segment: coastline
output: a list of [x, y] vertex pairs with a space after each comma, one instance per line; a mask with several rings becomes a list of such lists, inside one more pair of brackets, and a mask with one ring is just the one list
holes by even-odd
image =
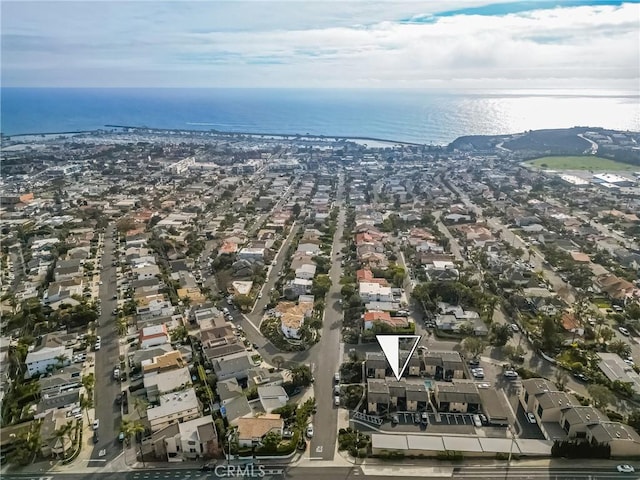
[[[336, 135], [294, 134], [266, 132], [245, 132], [213, 130], [175, 129], [158, 128], [142, 126], [136, 126], [116, 125], [106, 124], [104, 128], [130, 129], [150, 131], [156, 133], [182, 132], [192, 134], [199, 134], [206, 133], [210, 134], [230, 137], [240, 135], [252, 137], [279, 138], [293, 140], [299, 138], [322, 141], [338, 141], [342, 140], [351, 141], [358, 144], [376, 148], [390, 147], [398, 145], [419, 146], [426, 146], [426, 144], [382, 138], [365, 136]], [[32, 132], [9, 135], [0, 132], [2, 138], [46, 137], [97, 133], [102, 129], [92, 129], [90, 130], [64, 131], [58, 132]], [[434, 146], [446, 146], [444, 145], [431, 145]]]

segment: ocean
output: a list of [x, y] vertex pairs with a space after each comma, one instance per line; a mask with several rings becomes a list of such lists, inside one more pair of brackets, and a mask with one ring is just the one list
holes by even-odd
[[180, 129], [232, 131], [236, 132], [332, 135], [348, 137], [363, 136], [426, 144], [445, 145], [461, 135], [483, 135], [517, 133], [532, 129], [584, 126], [640, 131], [640, 95], [639, 91], [520, 90], [486, 91], [382, 90], [278, 89], [127, 89], [1, 88], [0, 93], [0, 131], [6, 135], [59, 132], [98, 129], [108, 124]]

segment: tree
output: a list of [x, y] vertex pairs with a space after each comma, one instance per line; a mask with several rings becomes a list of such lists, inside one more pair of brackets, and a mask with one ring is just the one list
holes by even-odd
[[253, 306], [254, 301], [253, 300], [250, 296], [246, 295], [235, 295], [234, 298], [234, 302], [238, 308], [242, 311], [246, 311], [247, 310], [252, 306]]
[[622, 340], [613, 340], [608, 346], [608, 351], [615, 353], [622, 357], [628, 357], [631, 353], [631, 348], [629, 344]]
[[277, 355], [272, 358], [271, 362], [278, 370], [281, 369], [285, 361], [284, 357]]
[[293, 214], [296, 218], [300, 215], [301, 211], [301, 206], [297, 203], [295, 203], [292, 208], [292, 212]]
[[554, 382], [556, 386], [560, 391], [564, 391], [566, 386], [569, 379], [569, 377], [567, 373], [564, 369], [558, 368], [557, 368], [554, 374]]
[[458, 330], [460, 334], [466, 336], [470, 336], [474, 335], [475, 331], [475, 328], [472, 322], [464, 322], [461, 326], [460, 324], [459, 330]]
[[65, 442], [65, 438], [71, 442], [70, 434], [73, 429], [73, 424], [68, 421], [58, 429], [54, 430], [52, 438], [56, 440], [56, 448], [59, 441], [62, 449], [62, 458], [66, 458], [66, 453], [67, 443]]
[[146, 411], [149, 404], [148, 403], [145, 399], [139, 396], [134, 396], [133, 403], [134, 408], [138, 414], [141, 419], [144, 415], [142, 414], [146, 415]]
[[594, 407], [599, 409], [604, 408], [611, 404], [615, 401], [615, 396], [606, 386], [597, 384], [592, 384], [587, 387], [588, 393], [592, 399]]
[[463, 350], [469, 353], [472, 357], [476, 357], [482, 353], [485, 349], [487, 345], [482, 339], [475, 337], [468, 337], [463, 340], [462, 345]]
[[491, 341], [492, 345], [499, 347], [506, 345], [509, 340], [513, 335], [513, 331], [509, 324], [501, 324], [495, 323], [491, 325]]
[[559, 333], [558, 335], [557, 325], [553, 317], [545, 316], [542, 323], [541, 331], [541, 335], [542, 347], [544, 351], [551, 353], [555, 350], [559, 339]]
[[292, 383], [294, 386], [305, 387], [309, 386], [312, 381], [312, 374], [310, 368], [306, 365], [301, 365], [291, 369]]
[[636, 430], [639, 434], [640, 432], [640, 409], [635, 409], [629, 416], [626, 423]]
[[94, 373], [90, 373], [88, 374], [83, 376], [82, 379], [82, 384], [86, 391], [88, 396], [92, 398], [95, 384], [95, 377]]
[[178, 342], [185, 343], [188, 337], [189, 336], [188, 331], [185, 325], [180, 325], [174, 329], [171, 333], [171, 341], [174, 342]]
[[315, 277], [313, 281], [312, 288], [312, 294], [317, 298], [323, 298], [327, 294], [330, 289], [332, 284], [331, 280], [329, 276], [325, 274], [320, 274]]
[[80, 400], [80, 407], [85, 410], [85, 411], [87, 418], [87, 424], [91, 423], [89, 415], [89, 410], [94, 406], [93, 402], [92, 397], [87, 394], [88, 395], [83, 395]]

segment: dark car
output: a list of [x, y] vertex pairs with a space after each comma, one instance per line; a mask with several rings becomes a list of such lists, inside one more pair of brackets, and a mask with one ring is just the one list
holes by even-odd
[[470, 366], [477, 366], [481, 363], [480, 362], [477, 358], [472, 358], [474, 359], [469, 360], [469, 362], [468, 362]]
[[94, 430], [93, 435], [93, 443], [96, 444], [99, 442], [98, 430]]

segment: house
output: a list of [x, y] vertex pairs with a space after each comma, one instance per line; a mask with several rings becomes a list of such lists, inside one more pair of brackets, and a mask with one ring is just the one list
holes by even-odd
[[216, 386], [216, 390], [221, 403], [225, 405], [235, 398], [243, 395], [243, 391], [236, 378], [229, 378], [229, 379], [217, 382]]
[[281, 330], [286, 337], [289, 338], [300, 339], [300, 330], [306, 319], [311, 318], [313, 311], [313, 301], [301, 301], [296, 304], [292, 302], [282, 302], [277, 305], [275, 309], [274, 315], [280, 319], [281, 323]]
[[259, 386], [257, 389], [259, 400], [265, 412], [269, 413], [287, 404], [289, 397], [283, 387], [279, 386]]
[[238, 251], [237, 256], [238, 260], [246, 260], [252, 263], [260, 262], [264, 262], [265, 250], [264, 248], [249, 248], [245, 247]]
[[624, 383], [630, 383], [634, 399], [640, 399], [640, 375], [629, 365], [625, 363], [619, 355], [612, 353], [600, 353], [596, 353], [600, 358], [598, 365], [603, 374], [612, 382], [618, 381]]
[[404, 379], [397, 380], [394, 378], [392, 379], [387, 379], [387, 385], [389, 393], [389, 399], [390, 407], [397, 410], [406, 410], [406, 383]]
[[254, 418], [238, 418], [236, 435], [237, 441], [240, 448], [252, 447], [259, 445], [267, 434], [272, 432], [281, 436], [284, 429], [284, 420], [278, 415], [269, 413], [262, 416]]
[[54, 373], [50, 376], [41, 377], [38, 381], [40, 388], [40, 394], [43, 396], [53, 396], [58, 395], [69, 390], [80, 388], [82, 385], [82, 366], [71, 365]]
[[152, 432], [155, 432], [173, 423], [181, 423], [201, 416], [201, 405], [193, 388], [189, 388], [183, 391], [161, 395], [159, 398], [160, 405], [147, 409], [147, 417]]
[[215, 424], [211, 415], [200, 417], [182, 423], [172, 424], [157, 432], [151, 437], [156, 457], [165, 458], [170, 462], [211, 458], [217, 455], [219, 449]]
[[460, 379], [464, 378], [464, 363], [459, 353], [455, 351], [441, 351], [429, 350], [423, 354], [424, 370], [427, 375], [437, 380], [446, 379]]
[[389, 388], [385, 379], [367, 379], [367, 411], [371, 414], [377, 414], [387, 412], [389, 409], [390, 401]]
[[182, 368], [186, 366], [186, 362], [180, 352], [175, 350], [174, 350], [155, 356], [151, 359], [146, 359], [141, 361], [142, 370], [145, 375], [156, 373], [161, 373]]
[[405, 394], [406, 410], [412, 412], [424, 411], [426, 409], [429, 402], [429, 394], [424, 383], [415, 384], [413, 383], [407, 383], [405, 387]]
[[225, 380], [233, 377], [239, 380], [247, 378], [247, 370], [255, 366], [250, 354], [245, 351], [214, 359], [211, 363], [215, 374], [218, 380]]
[[66, 410], [50, 410], [43, 418], [39, 433], [42, 443], [40, 449], [42, 456], [46, 458], [55, 457], [57, 458], [66, 452], [70, 451], [73, 444], [71, 434], [62, 436], [55, 435], [55, 431], [59, 431], [68, 423], [75, 425], [78, 421], [74, 418], [66, 417]]
[[59, 260], [56, 264], [54, 271], [54, 278], [55, 282], [60, 282], [64, 280], [68, 280], [73, 278], [82, 276], [82, 261], [79, 259], [72, 259], [70, 260]]
[[247, 370], [248, 380], [247, 386], [249, 388], [261, 386], [281, 386], [285, 381], [285, 377], [281, 371], [271, 371], [268, 369], [260, 367], [255, 367]]
[[637, 457], [640, 452], [640, 436], [631, 426], [616, 422], [600, 422], [600, 423], [588, 426], [587, 429], [586, 441], [591, 443], [608, 444], [611, 449], [611, 457]]
[[581, 405], [577, 399], [572, 395], [565, 392], [555, 391], [542, 392], [535, 395], [531, 412], [535, 415], [539, 423], [550, 422], [559, 423], [562, 411], [572, 407]]
[[169, 343], [170, 339], [167, 328], [165, 324], [153, 326], [143, 328], [140, 332], [139, 337], [140, 348], [144, 349], [164, 344]]
[[391, 317], [390, 312], [376, 311], [370, 311], [363, 314], [364, 329], [369, 330], [373, 328], [374, 324], [379, 323], [383, 323], [393, 328], [406, 328], [410, 325], [406, 317]]
[[253, 416], [253, 411], [246, 396], [244, 394], [231, 399], [224, 404], [221, 410], [222, 415], [228, 420], [229, 424], [235, 426], [239, 419], [251, 416]]
[[73, 354], [73, 350], [62, 345], [54, 347], [43, 347], [28, 353], [26, 357], [25, 362], [29, 376], [31, 377], [48, 372], [58, 366], [62, 367], [70, 365]]
[[479, 411], [481, 404], [481, 400], [476, 383], [463, 381], [461, 382], [446, 383], [438, 382], [435, 383], [434, 398], [438, 411], [447, 412], [474, 413]]
[[390, 372], [385, 355], [381, 352], [366, 352], [365, 369], [367, 378], [384, 379], [387, 374], [387, 369]]
[[626, 300], [634, 296], [638, 295], [638, 289], [630, 282], [611, 274], [605, 274], [597, 277], [594, 283], [600, 290], [608, 295], [611, 299], [618, 300]]
[[310, 280], [301, 278], [295, 278], [286, 283], [284, 290], [284, 295], [287, 299], [292, 300], [297, 299], [300, 295], [304, 295], [310, 293], [314, 281]]
[[382, 286], [378, 283], [360, 282], [359, 287], [359, 293], [360, 297], [364, 303], [373, 302], [393, 302], [394, 298], [390, 287]]
[[136, 268], [131, 271], [137, 280], [141, 280], [150, 279], [159, 276], [161, 272], [157, 265], [149, 265], [137, 268]]
[[303, 264], [295, 270], [295, 277], [302, 279], [311, 280], [314, 278], [316, 271], [316, 265], [312, 264]]
[[149, 373], [145, 373], [143, 380], [144, 387], [146, 390], [147, 396], [150, 402], [156, 401], [159, 396], [166, 393], [184, 390], [192, 385], [190, 372], [188, 367], [170, 370], [159, 373], [153, 372]]
[[519, 399], [523, 409], [527, 412], [533, 412], [536, 396], [548, 392], [557, 391], [557, 389], [553, 383], [545, 379], [539, 378], [533, 378], [522, 380], [522, 387], [519, 394]]
[[561, 413], [559, 422], [569, 438], [587, 438], [588, 427], [596, 424], [609, 421], [607, 416], [592, 406], [575, 406], [571, 408], [563, 410]]
[[575, 335], [582, 336], [584, 335], [584, 328], [580, 324], [578, 320], [574, 314], [569, 312], [565, 312], [562, 316], [561, 321], [562, 326], [565, 331], [571, 333]]

